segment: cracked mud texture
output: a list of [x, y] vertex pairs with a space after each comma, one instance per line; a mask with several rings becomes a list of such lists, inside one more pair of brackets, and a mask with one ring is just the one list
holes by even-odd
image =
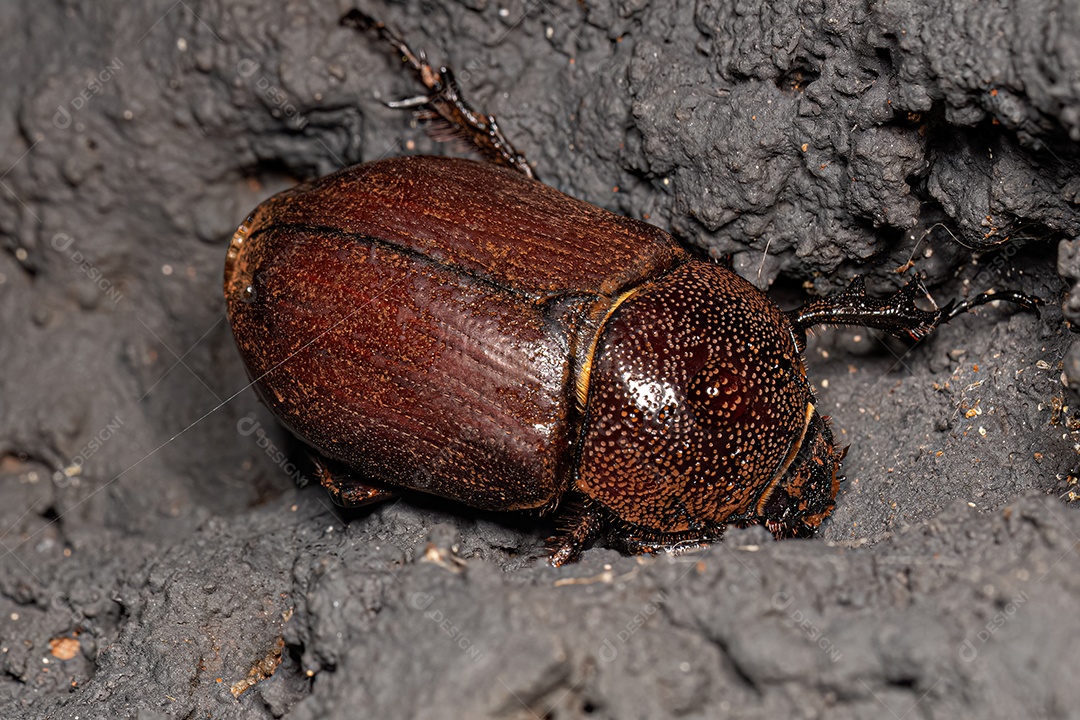
[[815, 540], [773, 543], [762, 529], [736, 530], [708, 550], [684, 556], [633, 558], [599, 547], [560, 571], [544, 566], [542, 544], [551, 520], [479, 513], [420, 497], [344, 515], [309, 478], [304, 454], [252, 395], [225, 320], [220, 275], [233, 229], [259, 201], [295, 182], [353, 163], [405, 152], [449, 152], [380, 101], [414, 95], [413, 80], [379, 42], [337, 27], [349, 3], [293, 2], [38, 2], [0, 6], [0, 452], [0, 716], [7, 718], [497, 717], [501, 718], [1070, 717], [1079, 715], [1080, 519], [1073, 505], [1077, 399], [1080, 365], [1066, 320], [1080, 316], [1064, 289], [1079, 278], [1080, 7], [1074, 2], [571, 2], [363, 3], [439, 61], [452, 65], [476, 105], [492, 113], [551, 185], [617, 212], [652, 221], [767, 287], [786, 308], [865, 273], [872, 292], [895, 290], [909, 258], [941, 301], [994, 286], [1033, 292], [1048, 300], [1040, 317], [988, 305], [912, 347], [856, 329], [821, 332], [808, 352], [808, 366], [840, 443], [850, 446], [836, 510]]

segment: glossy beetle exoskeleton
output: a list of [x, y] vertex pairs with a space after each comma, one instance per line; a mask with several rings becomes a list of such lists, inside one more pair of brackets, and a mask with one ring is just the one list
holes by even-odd
[[[346, 466], [346, 475], [323, 469], [324, 482], [339, 503], [357, 505], [390, 496], [396, 487], [410, 488], [491, 510], [553, 509], [565, 497], [576, 498], [551, 558], [555, 565], [572, 559], [588, 540], [601, 534], [635, 553], [704, 542], [718, 538], [728, 524], [763, 523], [778, 537], [811, 533], [833, 508], [840, 457], [826, 419], [819, 415], [801, 356], [807, 327], [820, 323], [869, 325], [916, 338], [973, 306], [998, 298], [1033, 306], [1034, 300], [1012, 292], [926, 312], [913, 302], [924, 290], [916, 280], [885, 302], [868, 298], [857, 280], [848, 290], [786, 314], [754, 286], [723, 267], [691, 257], [663, 230], [577, 201], [528, 177], [527, 165], [493, 123], [464, 104], [448, 70], [436, 71], [397, 38], [376, 25], [419, 71], [430, 92], [422, 101], [466, 131], [488, 155], [509, 168], [448, 157], [404, 157], [356, 166], [277, 195], [257, 208], [231, 240], [224, 279], [229, 319], [244, 361], [263, 400], [286, 426], [323, 456]], [[351, 24], [370, 25], [366, 18], [350, 13]]]

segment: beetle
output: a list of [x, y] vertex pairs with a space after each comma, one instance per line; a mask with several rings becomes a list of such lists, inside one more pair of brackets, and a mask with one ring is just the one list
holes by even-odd
[[917, 277], [889, 299], [873, 299], [857, 277], [846, 290], [785, 313], [759, 289], [723, 266], [693, 257], [666, 231], [569, 197], [533, 178], [531, 166], [501, 133], [494, 118], [477, 113], [463, 98], [450, 70], [435, 68], [383, 25], [354, 10], [341, 21], [359, 30], [374, 28], [413, 67], [428, 93], [393, 106], [419, 108], [440, 117], [493, 162], [421, 155], [356, 165], [281, 193], [261, 204], [236, 231], [228, 249], [224, 282], [229, 321], [246, 368], [260, 397], [284, 425], [316, 452], [319, 476], [338, 504], [357, 506], [389, 498], [403, 488], [439, 495], [480, 509], [552, 512], [562, 503], [561, 532], [553, 539], [549, 561], [556, 566], [572, 560], [597, 536], [632, 553], [684, 548], [716, 540], [728, 525], [763, 524], [778, 538], [811, 534], [834, 507], [843, 450], [836, 447], [828, 418], [820, 415], [803, 360], [807, 329], [820, 324], [869, 326], [916, 339], [972, 307], [1002, 299], [1035, 309], [1039, 299], [1013, 292], [984, 295], [928, 311], [915, 305], [927, 292]]

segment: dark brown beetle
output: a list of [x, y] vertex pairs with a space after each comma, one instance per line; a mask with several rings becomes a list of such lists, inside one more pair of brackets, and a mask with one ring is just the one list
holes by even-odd
[[802, 358], [807, 329], [816, 324], [861, 324], [917, 338], [972, 307], [999, 298], [1033, 308], [1038, 300], [1015, 293], [981, 296], [929, 312], [914, 305], [926, 292], [916, 279], [885, 302], [867, 297], [858, 278], [848, 290], [786, 314], [754, 286], [723, 267], [693, 258], [666, 232], [578, 201], [532, 179], [528, 165], [501, 134], [491, 117], [477, 114], [463, 101], [448, 69], [435, 70], [384, 27], [353, 11], [342, 22], [378, 29], [415, 68], [431, 94], [404, 105], [423, 105], [460, 129], [491, 159], [507, 167], [442, 157], [403, 157], [352, 167], [279, 194], [257, 208], [232, 238], [224, 274], [229, 319], [244, 361], [262, 398], [285, 425], [320, 454], [347, 467], [347, 473], [334, 475], [320, 462], [324, 483], [341, 504], [358, 505], [390, 497], [396, 487], [412, 488], [490, 510], [553, 510], [564, 497], [575, 497], [550, 559], [556, 566], [572, 559], [589, 539], [602, 535], [635, 553], [716, 540], [727, 525], [765, 524], [777, 537], [810, 534], [832, 510], [840, 458], [826, 419], [818, 414]]

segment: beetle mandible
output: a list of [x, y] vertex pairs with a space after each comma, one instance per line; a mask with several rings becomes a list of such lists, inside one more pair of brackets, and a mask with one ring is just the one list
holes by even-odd
[[816, 324], [863, 325], [918, 339], [970, 308], [998, 299], [1035, 309], [1038, 299], [1013, 292], [983, 295], [929, 311], [915, 305], [927, 292], [917, 277], [885, 301], [868, 297], [859, 277], [846, 290], [786, 313], [756, 287], [724, 267], [692, 257], [668, 233], [569, 197], [535, 180], [530, 165], [503, 135], [493, 117], [476, 112], [463, 98], [450, 70], [434, 67], [385, 26], [355, 10], [342, 17], [343, 25], [378, 31], [414, 70], [428, 92], [392, 106], [422, 108], [471, 141], [491, 163], [441, 157], [404, 157], [357, 165], [288, 190], [261, 204], [238, 229], [227, 252], [225, 284], [229, 321], [256, 391], [282, 423], [319, 454], [318, 473], [336, 501], [351, 506], [382, 500], [407, 487], [485, 509], [553, 511], [565, 498], [562, 529], [551, 547], [551, 564], [567, 563], [597, 536], [635, 553], [687, 547], [719, 539], [727, 525], [764, 524], [777, 538], [810, 534], [831, 511], [838, 490], [840, 458], [827, 418], [819, 414], [803, 361], [807, 330]]

